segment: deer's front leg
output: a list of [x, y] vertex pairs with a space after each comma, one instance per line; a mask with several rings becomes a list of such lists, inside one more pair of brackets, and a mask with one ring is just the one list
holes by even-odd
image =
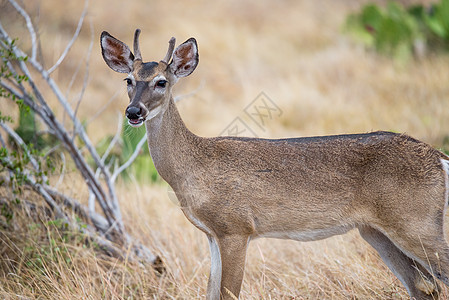
[[218, 238], [208, 237], [211, 251], [211, 272], [208, 285], [207, 295], [207, 299], [211, 300], [226, 299], [234, 299], [238, 298], [243, 278], [247, 246], [249, 237], [240, 235], [230, 235]]
[[207, 300], [216, 300], [220, 299], [221, 278], [222, 276], [222, 263], [221, 259], [220, 250], [216, 239], [208, 234], [208, 238], [210, 249], [210, 257], [211, 261], [210, 272], [207, 289]]

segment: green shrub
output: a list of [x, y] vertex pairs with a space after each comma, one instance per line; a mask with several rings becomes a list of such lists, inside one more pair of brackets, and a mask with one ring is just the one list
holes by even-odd
[[382, 8], [374, 4], [365, 5], [359, 13], [349, 15], [346, 20], [345, 31], [349, 33], [357, 39], [369, 47], [374, 49], [380, 53], [400, 59], [408, 58], [413, 54], [417, 54], [418, 50], [423, 51], [423, 48], [429, 50], [436, 51], [449, 49], [449, 0], [442, 0], [428, 8], [421, 5], [415, 5], [405, 9], [401, 4], [394, 2], [388, 3], [386, 7]]
[[[142, 148], [141, 152], [132, 165], [128, 170], [128, 176], [131, 172], [138, 180], [155, 182], [159, 180], [159, 176], [156, 170], [150, 155], [149, 152], [148, 146], [145, 144]], [[121, 160], [126, 161], [132, 154], [135, 150], [139, 142], [146, 133], [145, 127], [143, 126], [136, 128], [134, 128], [126, 122], [124, 122], [122, 134], [122, 138], [123, 146], [121, 153]]]

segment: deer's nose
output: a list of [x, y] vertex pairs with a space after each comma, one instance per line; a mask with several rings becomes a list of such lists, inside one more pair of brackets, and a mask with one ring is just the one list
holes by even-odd
[[139, 107], [133, 106], [129, 106], [126, 110], [126, 117], [129, 119], [138, 119], [142, 116], [141, 113], [141, 108]]

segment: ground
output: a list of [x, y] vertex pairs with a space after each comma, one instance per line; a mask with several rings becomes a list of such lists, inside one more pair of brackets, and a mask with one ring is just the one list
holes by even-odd
[[[237, 120], [246, 126], [248, 135], [272, 138], [366, 132], [377, 130], [405, 132], [439, 148], [449, 133], [449, 88], [449, 57], [445, 55], [431, 55], [425, 59], [396, 62], [364, 48], [341, 31], [347, 14], [358, 9], [365, 1], [279, 1], [275, 2], [251, 1], [223, 1], [161, 2], [140, 0], [132, 2], [95, 0], [90, 2], [87, 17], [80, 36], [66, 60], [53, 75], [75, 105], [88, 69], [87, 86], [79, 111], [80, 118], [86, 121], [89, 134], [95, 142], [116, 130], [117, 112], [123, 112], [128, 102], [123, 76], [111, 71], [101, 59], [99, 37], [103, 29], [131, 46], [134, 30], [141, 27], [141, 49], [144, 61], [163, 59], [171, 36], [176, 36], [178, 44], [193, 36], [197, 39], [201, 63], [191, 76], [180, 81], [174, 93], [187, 96], [177, 104], [187, 127], [200, 136], [217, 136]], [[167, 273], [161, 276], [146, 268], [98, 255], [93, 248], [69, 240], [53, 246], [44, 247], [40, 243], [54, 233], [45, 227], [33, 235], [35, 228], [10, 234], [1, 231], [3, 266], [0, 281], [0, 298], [13, 299], [21, 295], [26, 298], [81, 299], [189, 299], [204, 298], [209, 270], [209, 251], [206, 236], [188, 222], [168, 193], [164, 183], [128, 181], [119, 183], [118, 188], [126, 228], [165, 261]], [[241, 299], [405, 299], [407, 295], [405, 290], [372, 249], [360, 238], [356, 230], [345, 235], [310, 243], [262, 239], [252, 242], [249, 247]], [[80, 1], [51, 1], [27, 1], [27, 8], [39, 28], [43, 58], [48, 68], [54, 63], [73, 34], [84, 4]], [[261, 92], [276, 106], [276, 112], [261, 125], [248, 114]], [[18, 26], [20, 19], [12, 14], [5, 1], [0, 1], [0, 20], [5, 28], [14, 30], [23, 46], [27, 45], [27, 33]], [[72, 183], [64, 188], [76, 198], [85, 200], [87, 193]], [[2, 100], [0, 110], [7, 110], [11, 107]], [[30, 254], [29, 247], [37, 247], [38, 251]]]

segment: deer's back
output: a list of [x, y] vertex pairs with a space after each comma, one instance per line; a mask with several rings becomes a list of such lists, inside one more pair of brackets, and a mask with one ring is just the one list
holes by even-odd
[[[193, 194], [200, 195], [208, 204], [198, 208], [203, 216], [210, 219], [208, 223], [220, 222], [220, 228], [226, 228], [226, 222], [241, 223], [241, 227], [250, 232], [257, 232], [261, 235], [287, 228], [301, 228], [313, 232], [317, 229], [340, 225], [344, 228], [367, 219], [398, 218], [403, 209], [415, 210], [417, 214], [424, 209], [429, 210], [427, 197], [444, 193], [445, 185], [441, 162], [442, 154], [428, 145], [406, 135], [387, 132], [376, 132], [367, 134], [345, 135], [288, 139], [260, 139], [225, 137], [207, 139], [197, 175], [190, 186], [199, 189]], [[272, 220], [268, 218], [258, 219], [262, 215], [284, 216], [280, 219]], [[206, 172], [212, 176], [200, 176]], [[329, 218], [322, 218], [325, 213]], [[391, 210], [392, 205], [398, 209]], [[323, 233], [323, 238], [329, 234]]]
[[236, 175], [263, 178], [262, 174], [274, 176], [281, 175], [290, 184], [294, 182], [303, 181], [309, 184], [315, 180], [332, 179], [329, 177], [360, 179], [370, 170], [374, 169], [382, 174], [400, 175], [406, 180], [431, 177], [434, 172], [438, 173], [441, 165], [440, 159], [445, 156], [427, 144], [403, 134], [398, 134], [390, 132], [372, 132], [374, 133], [281, 139], [266, 139], [225, 137], [209, 139], [205, 151], [205, 160], [210, 167], [219, 172], [225, 172], [231, 176]]

